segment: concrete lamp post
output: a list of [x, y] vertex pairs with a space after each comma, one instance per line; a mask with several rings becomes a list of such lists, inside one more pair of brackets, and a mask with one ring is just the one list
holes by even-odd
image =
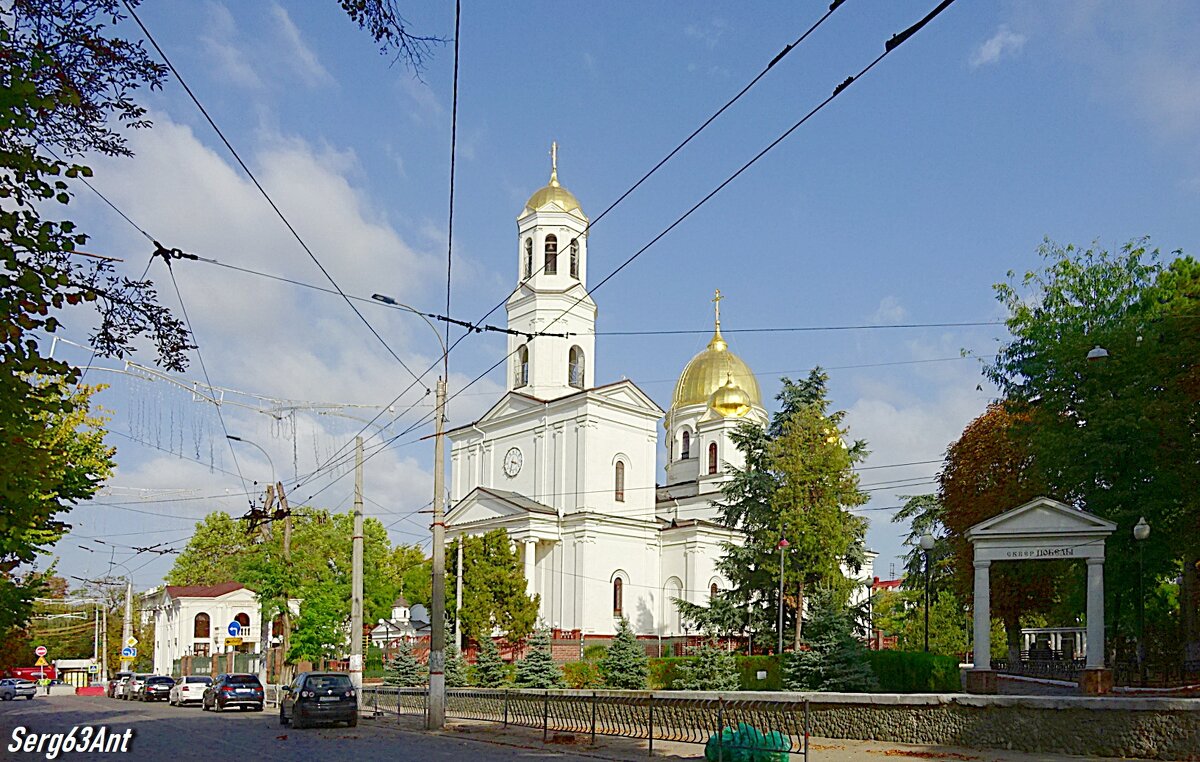
[[930, 597], [930, 580], [931, 576], [930, 553], [935, 546], [935, 539], [929, 532], [920, 536], [919, 545], [923, 552], [924, 556], [925, 577], [924, 584], [924, 652], [929, 652], [929, 619]]
[[1146, 657], [1145, 634], [1144, 555], [1144, 545], [1150, 534], [1150, 526], [1142, 516], [1133, 529], [1133, 535], [1138, 547], [1139, 569], [1138, 629], [1137, 658], [1141, 683], [1144, 685], [1146, 681]]
[[[791, 544], [785, 538], [781, 538], [777, 546], [780, 552], [779, 600], [778, 603], [778, 643], [777, 654], [782, 658], [783, 650], [784, 629], [783, 620], [784, 576], [784, 554], [786, 550]], [[801, 617], [801, 612], [797, 611], [797, 616]]]

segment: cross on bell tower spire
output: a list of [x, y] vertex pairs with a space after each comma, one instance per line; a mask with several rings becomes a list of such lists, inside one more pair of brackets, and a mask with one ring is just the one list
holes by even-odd
[[557, 177], [557, 142], [552, 140], [552, 146], [550, 152], [552, 160], [552, 170], [550, 178], [549, 185], [553, 187], [558, 187], [559, 183]]
[[720, 301], [724, 298], [719, 289], [716, 289], [714, 298], [711, 300], [715, 306], [715, 321], [716, 327], [719, 331], [720, 325]]

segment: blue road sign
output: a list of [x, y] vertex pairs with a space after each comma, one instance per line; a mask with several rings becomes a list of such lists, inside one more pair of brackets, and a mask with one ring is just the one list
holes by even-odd
[[231, 621], [228, 626], [227, 630], [230, 637], [239, 637], [241, 632], [241, 626], [239, 622], [235, 621]]
[[136, 647], [128, 646], [122, 648], [121, 652], [121, 656], [127, 658], [132, 658], [137, 656], [137, 651]]

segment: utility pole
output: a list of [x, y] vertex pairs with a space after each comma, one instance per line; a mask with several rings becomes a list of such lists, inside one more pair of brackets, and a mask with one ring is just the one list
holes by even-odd
[[444, 423], [446, 396], [446, 380], [444, 375], [438, 379], [436, 388], [434, 480], [432, 542], [431, 646], [428, 665], [430, 681], [427, 725], [428, 729], [443, 729], [445, 721], [445, 680], [444, 673], [445, 651], [445, 543], [444, 504]]
[[361, 706], [362, 694], [361, 690], [363, 662], [362, 645], [363, 613], [363, 438], [357, 435], [355, 443], [355, 483], [352, 546], [352, 590], [351, 643], [349, 665], [351, 681], [354, 687], [357, 699]]
[[[259, 627], [260, 631], [259, 658], [259, 678], [262, 685], [267, 686], [269, 677], [268, 661], [269, 645], [269, 611], [260, 600], [260, 620]], [[275, 484], [267, 484], [266, 495], [264, 502], [264, 520], [261, 526], [261, 538], [264, 544], [269, 544], [272, 535], [271, 526], [272, 507], [275, 500]]]
[[[127, 579], [126, 599], [125, 606], [122, 635], [122, 649], [126, 646], [133, 635], [132, 622], [132, 579]], [[121, 662], [121, 667], [123, 671], [132, 671], [133, 658], [122, 657]]]
[[[291, 622], [290, 599], [290, 590], [285, 584], [283, 610], [281, 614], [281, 625], [282, 629], [281, 640], [280, 683], [290, 682], [290, 671], [287, 666], [286, 660], [290, 645]], [[276, 482], [276, 489], [277, 498], [284, 516], [283, 559], [287, 573], [284, 579], [290, 579], [291, 555], [292, 517], [286, 495], [281, 482]]]

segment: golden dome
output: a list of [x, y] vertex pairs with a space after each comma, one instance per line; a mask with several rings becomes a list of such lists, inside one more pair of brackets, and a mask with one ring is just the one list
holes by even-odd
[[576, 197], [568, 190], [560, 185], [557, 176], [557, 143], [552, 143], [552, 170], [548, 184], [535, 192], [526, 203], [525, 207], [526, 213], [538, 210], [550, 204], [554, 204], [566, 212], [577, 212], [578, 216], [586, 218]]
[[715, 393], [731, 382], [735, 390], [747, 396], [747, 404], [761, 406], [761, 397], [758, 382], [749, 367], [736, 355], [730, 351], [720, 332], [719, 303], [721, 298], [719, 290], [716, 297], [717, 311], [715, 332], [706, 349], [697, 354], [685, 367], [675, 387], [671, 407], [676, 408], [688, 405], [708, 403]]
[[740, 387], [734, 383], [732, 376], [728, 376], [725, 384], [714, 392], [709, 399], [709, 407], [723, 417], [743, 417], [751, 408], [749, 395]]

